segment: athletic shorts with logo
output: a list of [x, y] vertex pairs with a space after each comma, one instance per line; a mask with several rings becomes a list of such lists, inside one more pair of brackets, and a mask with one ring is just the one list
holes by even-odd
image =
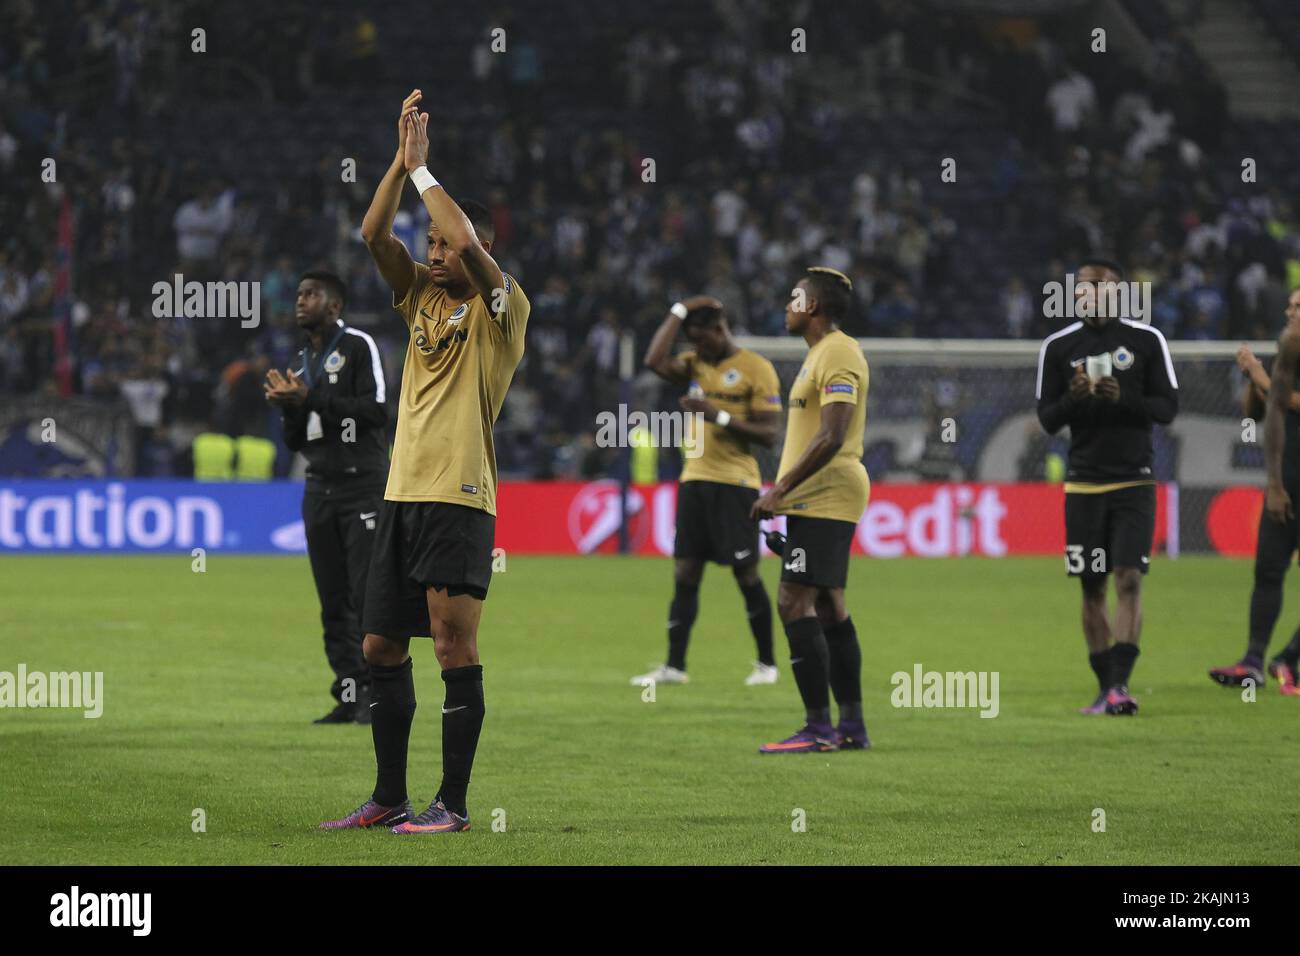
[[677, 493], [676, 532], [673, 557], [709, 561], [732, 566], [746, 566], [759, 560], [759, 523], [750, 517], [752, 507], [758, 496], [758, 489], [704, 480], [690, 480], [679, 484]]
[[1143, 573], [1148, 572], [1155, 525], [1156, 497], [1154, 484], [1145, 484], [1099, 493], [1067, 492], [1065, 496], [1066, 558], [1067, 574], [1072, 577], [1102, 576], [1117, 568], [1138, 568]]

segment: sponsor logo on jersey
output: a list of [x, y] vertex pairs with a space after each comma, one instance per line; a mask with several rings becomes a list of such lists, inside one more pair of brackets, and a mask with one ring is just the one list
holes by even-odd
[[431, 343], [422, 329], [413, 326], [412, 332], [415, 345], [422, 354], [429, 355], [448, 349], [455, 343], [468, 341], [469, 329], [458, 329], [447, 335]]

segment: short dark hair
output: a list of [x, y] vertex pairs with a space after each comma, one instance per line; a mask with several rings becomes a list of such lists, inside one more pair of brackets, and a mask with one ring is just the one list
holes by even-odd
[[1076, 267], [1076, 273], [1081, 272], [1084, 267], [1091, 266], [1103, 268], [1112, 272], [1121, 280], [1125, 280], [1125, 270], [1117, 260], [1103, 256], [1089, 256], [1081, 260]]
[[851, 299], [852, 283], [848, 277], [837, 270], [826, 267], [811, 267], [806, 270], [805, 277], [810, 290], [824, 313], [833, 320], [841, 320], [847, 315]]
[[457, 200], [458, 206], [469, 220], [477, 236], [481, 240], [494, 241], [495, 237], [494, 225], [488, 208], [483, 204], [471, 199]]
[[687, 329], [702, 328], [716, 323], [724, 319], [724, 311], [708, 305], [690, 310], [682, 326]]
[[345, 307], [347, 303], [347, 287], [345, 283], [337, 274], [325, 269], [313, 269], [305, 272], [300, 276], [299, 283], [305, 280], [314, 280], [320, 282], [331, 296], [339, 301], [341, 307]]

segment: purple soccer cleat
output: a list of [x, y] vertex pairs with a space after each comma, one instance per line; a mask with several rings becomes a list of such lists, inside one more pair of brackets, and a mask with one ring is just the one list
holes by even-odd
[[1106, 695], [1105, 712], [1110, 715], [1136, 715], [1138, 711], [1138, 702], [1129, 693], [1127, 687], [1120, 685], [1109, 690]]
[[1107, 713], [1107, 692], [1104, 691], [1099, 694], [1095, 700], [1090, 706], [1078, 709], [1080, 714], [1091, 715], [1101, 715]]
[[837, 728], [837, 750], [870, 750], [871, 744], [864, 721], [841, 721]]
[[447, 809], [439, 798], [433, 802], [428, 808], [413, 819], [409, 819], [392, 828], [393, 834], [415, 834], [460, 832], [471, 830], [469, 818], [460, 816]]
[[409, 800], [396, 807], [385, 807], [378, 804], [372, 798], [343, 818], [323, 822], [319, 825], [321, 829], [364, 829], [376, 826], [394, 826], [410, 819], [412, 808]]
[[759, 748], [759, 753], [767, 754], [778, 753], [805, 753], [834, 751], [838, 749], [836, 731], [829, 725], [815, 725], [809, 724], [781, 742], [768, 743]]

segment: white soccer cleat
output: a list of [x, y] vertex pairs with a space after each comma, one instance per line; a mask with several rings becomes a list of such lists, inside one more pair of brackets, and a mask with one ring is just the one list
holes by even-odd
[[768, 665], [756, 661], [751, 672], [744, 682], [745, 686], [768, 685], [777, 683], [779, 673], [778, 668], [774, 665]]
[[684, 684], [689, 682], [689, 675], [684, 671], [664, 664], [647, 673], [631, 678], [630, 684], [634, 686], [645, 686], [651, 684]]

